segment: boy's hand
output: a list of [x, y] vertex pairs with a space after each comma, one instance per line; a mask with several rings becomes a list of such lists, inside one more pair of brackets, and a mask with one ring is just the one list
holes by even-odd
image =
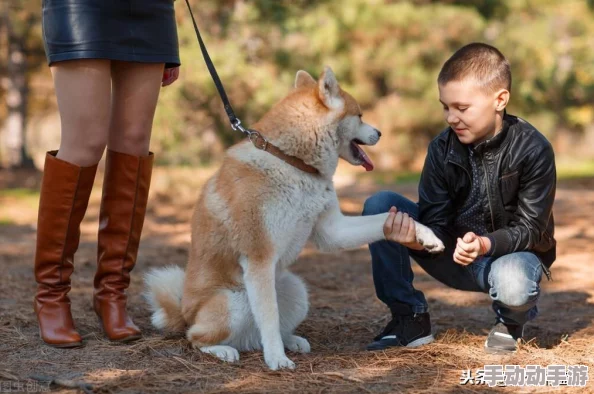
[[386, 240], [397, 242], [406, 247], [417, 250], [422, 250], [423, 246], [418, 243], [416, 239], [416, 230], [414, 221], [407, 213], [397, 212], [396, 207], [391, 207], [388, 217], [384, 224], [383, 230]]
[[486, 253], [485, 246], [485, 240], [478, 236], [472, 232], [466, 233], [462, 239], [458, 237], [456, 248], [454, 252], [453, 258], [456, 263], [463, 265], [468, 265], [475, 261], [477, 257]]

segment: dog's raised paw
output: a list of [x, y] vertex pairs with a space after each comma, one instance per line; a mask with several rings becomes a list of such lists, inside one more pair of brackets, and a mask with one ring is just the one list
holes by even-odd
[[446, 248], [442, 241], [438, 238], [432, 230], [425, 226], [420, 224], [416, 223], [416, 234], [417, 242], [423, 246], [425, 250], [431, 253], [439, 253], [441, 252]]
[[293, 361], [292, 361], [287, 357], [283, 354], [284, 355], [272, 356], [265, 356], [265, 361], [268, 366], [271, 370], [286, 369], [295, 369], [295, 365]]
[[429, 243], [423, 244], [423, 245], [425, 249], [426, 250], [431, 253], [438, 253], [442, 252], [445, 248], [445, 247], [442, 241], [437, 238], [436, 238], [434, 243]]
[[305, 338], [293, 335], [284, 342], [286, 348], [291, 351], [301, 353], [310, 353], [311, 349], [309, 342]]
[[239, 355], [238, 351], [234, 348], [229, 346], [219, 345], [213, 346], [201, 347], [200, 350], [205, 353], [210, 354], [215, 356], [221, 360], [227, 362], [235, 362], [239, 361]]

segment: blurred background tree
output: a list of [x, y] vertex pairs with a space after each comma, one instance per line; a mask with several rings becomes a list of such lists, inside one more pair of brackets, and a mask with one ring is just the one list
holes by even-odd
[[[512, 64], [513, 84], [509, 112], [527, 118], [553, 142], [559, 154], [594, 158], [594, 0], [442, 0], [318, 0], [191, 0], [192, 5], [204, 38], [237, 113], [246, 125], [252, 124], [291, 88], [296, 70], [304, 69], [317, 76], [327, 64], [334, 69], [342, 86], [359, 100], [367, 120], [383, 131], [381, 144], [369, 150], [380, 169], [417, 170], [421, 166], [428, 141], [445, 127], [435, 81], [441, 65], [458, 47], [474, 41], [490, 43], [502, 50]], [[39, 3], [20, 0], [0, 0], [0, 101], [4, 104], [0, 111], [0, 163], [6, 167], [22, 165], [30, 156], [38, 163], [43, 151], [58, 147], [59, 121], [49, 70], [43, 57]], [[179, 0], [176, 4], [182, 65], [180, 81], [162, 90], [154, 126], [152, 147], [160, 164], [197, 166], [216, 163], [224, 149], [243, 137], [229, 127], [220, 100], [202, 59], [185, 3]]]
[[23, 0], [1, 0], [0, 5], [0, 47], [1, 51], [0, 60], [0, 97], [4, 107], [0, 111], [0, 165], [7, 168], [28, 166], [32, 164], [30, 153], [26, 148], [25, 139], [25, 132], [28, 118], [29, 100], [29, 84], [30, 72], [37, 69], [42, 60], [43, 46], [39, 32], [40, 18], [39, 5], [34, 2], [30, 2]]

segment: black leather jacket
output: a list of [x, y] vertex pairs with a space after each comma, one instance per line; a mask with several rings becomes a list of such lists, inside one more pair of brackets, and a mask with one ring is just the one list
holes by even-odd
[[[554, 238], [554, 223], [552, 211], [556, 187], [556, 170], [553, 149], [545, 137], [526, 121], [505, 113], [503, 130], [494, 137], [477, 145], [475, 151], [481, 167], [481, 194], [485, 224], [492, 244], [490, 255], [496, 257], [519, 251], [533, 251], [546, 267], [550, 267], [556, 257], [556, 242]], [[448, 245], [454, 245], [457, 235], [454, 226], [457, 209], [462, 206], [471, 188], [472, 176], [468, 147], [462, 144], [449, 126], [430, 143], [419, 186], [419, 198], [420, 222], [428, 226]], [[549, 278], [549, 272], [545, 268], [545, 272]]]

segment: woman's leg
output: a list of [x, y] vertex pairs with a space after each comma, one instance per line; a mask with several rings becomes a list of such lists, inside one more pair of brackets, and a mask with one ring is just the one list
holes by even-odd
[[51, 68], [62, 121], [62, 138], [60, 150], [47, 152], [40, 195], [35, 258], [35, 275], [38, 286], [34, 304], [39, 323], [41, 337], [47, 344], [58, 347], [73, 347], [82, 345], [82, 339], [75, 329], [70, 309], [68, 294], [70, 290], [70, 276], [73, 271], [73, 258], [79, 243], [79, 226], [85, 214], [98, 163], [106, 144], [109, 121], [111, 83], [109, 61], [97, 60], [76, 60], [57, 63]]
[[141, 332], [128, 315], [126, 309], [127, 296], [126, 291], [130, 282], [130, 272], [135, 265], [146, 208], [152, 170], [153, 156], [149, 151], [149, 144], [153, 118], [160, 88], [164, 64], [151, 64], [120, 62], [113, 62], [112, 67], [113, 90], [110, 129], [100, 213], [100, 220], [98, 244], [98, 267], [94, 282], [95, 291], [94, 306], [96, 312], [102, 320], [104, 330], [110, 339], [116, 341], [130, 341], [140, 338]]
[[138, 156], [148, 156], [152, 126], [162, 79], [164, 64], [156, 64], [121, 62], [113, 62], [112, 67], [113, 89], [113, 95], [111, 115], [111, 122], [109, 134], [108, 149], [118, 152]]
[[51, 68], [61, 120], [61, 142], [57, 158], [76, 165], [85, 167], [97, 164], [101, 158], [107, 144], [109, 131], [111, 104], [111, 66], [109, 60], [97, 59], [83, 59], [55, 63]]

